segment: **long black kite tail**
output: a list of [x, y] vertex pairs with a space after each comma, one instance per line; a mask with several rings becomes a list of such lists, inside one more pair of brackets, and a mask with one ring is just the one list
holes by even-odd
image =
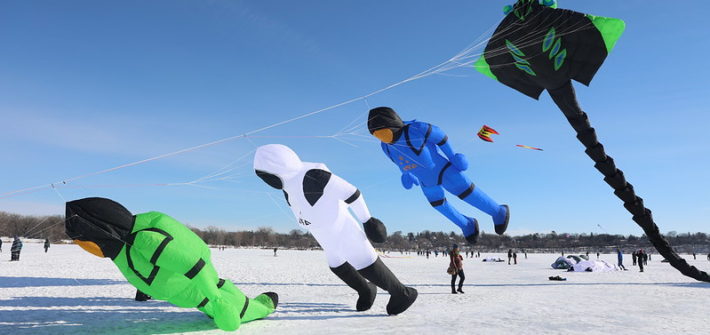
[[615, 195], [624, 202], [624, 207], [633, 215], [633, 219], [644, 231], [646, 235], [659, 253], [669, 261], [671, 265], [685, 275], [700, 281], [710, 282], [710, 276], [706, 273], [689, 264], [677, 254], [659, 232], [658, 226], [654, 223], [651, 210], [644, 207], [643, 199], [637, 196], [632, 185], [627, 182], [622, 171], [617, 168], [612, 157], [606, 155], [603, 145], [598, 142], [595, 130], [590, 124], [587, 114], [582, 110], [577, 101], [574, 89], [570, 80], [560, 88], [548, 91], [554, 101], [564, 114], [568, 121], [577, 133], [577, 138], [586, 148], [585, 152], [595, 163], [595, 168], [603, 174], [605, 182], [613, 188]]

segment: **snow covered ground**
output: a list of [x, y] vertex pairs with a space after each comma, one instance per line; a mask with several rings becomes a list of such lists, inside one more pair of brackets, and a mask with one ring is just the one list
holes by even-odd
[[[267, 319], [242, 325], [238, 332], [242, 334], [589, 334], [709, 334], [710, 284], [697, 282], [680, 274], [655, 255], [643, 274], [630, 266], [630, 256], [625, 259], [629, 271], [605, 273], [569, 273], [549, 268], [558, 255], [531, 254], [516, 266], [505, 263], [483, 263], [478, 259], [465, 259], [464, 266], [467, 277], [463, 295], [450, 295], [449, 277], [445, 272], [449, 260], [443, 258], [410, 256], [393, 253], [383, 260], [404, 283], [415, 286], [419, 291], [419, 299], [407, 312], [395, 317], [386, 316], [385, 309], [388, 295], [382, 291], [370, 312], [354, 312], [356, 294], [336, 278], [328, 269], [323, 252], [280, 250], [275, 258], [272, 250], [229, 249], [222, 251], [212, 249], [213, 260], [221, 276], [230, 279], [250, 297], [267, 290], [279, 293], [281, 301], [278, 310]], [[206, 316], [194, 309], [180, 309], [161, 301], [133, 302], [134, 290], [109, 260], [98, 259], [73, 245], [53, 245], [46, 255], [40, 244], [25, 243], [20, 262], [9, 262], [9, 245], [4, 245], [0, 263], [0, 334], [171, 334], [178, 333], [213, 334], [221, 333]], [[706, 271], [710, 270], [710, 264], [704, 255], [691, 263]], [[568, 277], [566, 282], [548, 281], [553, 274]], [[616, 255], [603, 255], [602, 259], [615, 263]], [[482, 254], [483, 257], [506, 257], [502, 254]]]

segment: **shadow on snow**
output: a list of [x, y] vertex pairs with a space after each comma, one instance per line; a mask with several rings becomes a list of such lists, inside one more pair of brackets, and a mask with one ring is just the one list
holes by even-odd
[[82, 286], [105, 285], [127, 284], [127, 281], [107, 279], [85, 279], [63, 278], [31, 277], [0, 277], [0, 288], [13, 288], [36, 287], [59, 286]]

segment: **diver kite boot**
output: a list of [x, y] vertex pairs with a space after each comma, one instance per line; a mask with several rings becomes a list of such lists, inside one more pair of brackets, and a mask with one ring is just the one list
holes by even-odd
[[275, 310], [278, 305], [279, 297], [278, 299], [278, 294], [274, 292], [264, 292], [253, 299], [260, 302], [265, 306], [269, 306], [270, 303], [273, 307], [271, 308]]
[[503, 235], [507, 229], [510, 216], [510, 211], [508, 205], [501, 205], [500, 209], [499, 214], [494, 217], [494, 225], [496, 233], [500, 235]]
[[408, 309], [414, 302], [417, 299], [418, 293], [416, 289], [410, 287], [404, 286], [378, 257], [375, 262], [369, 266], [358, 271], [363, 277], [386, 291], [390, 294], [390, 299], [386, 307], [388, 315], [396, 315], [401, 313]]
[[475, 218], [466, 217], [469, 221], [473, 229], [473, 233], [466, 234], [466, 230], [470, 230], [470, 228], [468, 229], [463, 229], [464, 231], [465, 239], [472, 245], [476, 244], [480, 233], [478, 222]]
[[332, 272], [350, 287], [358, 293], [359, 297], [356, 304], [356, 311], [365, 311], [370, 309], [375, 300], [377, 292], [377, 287], [373, 284], [367, 281], [352, 265], [347, 262], [335, 268], [330, 268]]
[[152, 299], [152, 297], [144, 293], [137, 289], [135, 297], [135, 301], [146, 301]]

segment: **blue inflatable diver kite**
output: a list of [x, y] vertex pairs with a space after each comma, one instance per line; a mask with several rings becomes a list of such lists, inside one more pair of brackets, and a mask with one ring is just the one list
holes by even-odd
[[419, 185], [427, 199], [433, 207], [462, 229], [464, 235], [469, 243], [475, 244], [480, 232], [477, 220], [463, 215], [446, 201], [445, 191], [455, 195], [467, 203], [490, 215], [493, 219], [496, 233], [503, 235], [507, 228], [510, 215], [508, 205], [500, 205], [472, 183], [463, 173], [469, 166], [464, 154], [456, 153], [448, 142], [446, 134], [436, 126], [415, 120], [403, 122], [397, 113], [390, 107], [378, 107], [369, 111], [368, 126], [370, 133], [382, 141], [381, 146], [386, 155], [397, 165], [402, 173], [401, 180], [404, 188], [409, 189], [414, 185]]

